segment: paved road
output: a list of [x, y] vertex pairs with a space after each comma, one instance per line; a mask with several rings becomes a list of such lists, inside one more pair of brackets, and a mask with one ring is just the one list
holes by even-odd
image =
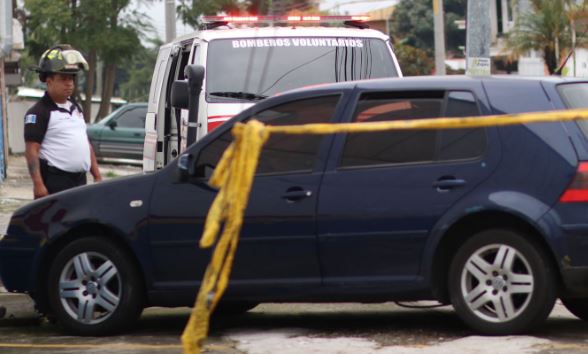
[[[473, 335], [461, 322], [450, 308], [430, 310], [401, 309], [392, 303], [367, 305], [353, 304], [263, 304], [243, 316], [214, 319], [205, 349], [207, 353], [290, 354], [306, 353], [343, 354], [365, 353], [370, 354], [489, 353], [588, 353], [588, 324], [575, 319], [559, 304], [544, 326], [532, 336], [482, 337]], [[8, 353], [88, 353], [120, 354], [157, 353], [181, 353], [179, 337], [189, 316], [189, 308], [172, 309], [152, 308], [146, 310], [136, 327], [127, 335], [101, 338], [66, 337], [57, 326], [40, 321], [30, 313], [16, 311], [13, 318], [0, 320], [0, 353]], [[10, 297], [10, 308], [17, 309], [19, 305], [24, 310], [28, 305], [24, 297], [13, 295], [0, 296], [3, 302]]]
[[[207, 353], [288, 354], [310, 353], [325, 354], [370, 354], [489, 353], [588, 353], [588, 324], [576, 319], [558, 303], [546, 324], [531, 336], [493, 337], [474, 336], [460, 321], [450, 307], [425, 310], [403, 309], [391, 303], [364, 305], [358, 304], [263, 304], [243, 316], [214, 319], [206, 349]], [[126, 335], [101, 338], [88, 338], [65, 336], [58, 326], [44, 322], [34, 313], [30, 300], [24, 295], [0, 293], [0, 303], [9, 309], [6, 318], [0, 320], [0, 353], [12, 354], [43, 353], [129, 354], [148, 353], [181, 353], [179, 337], [188, 319], [190, 308], [171, 309], [153, 308], [146, 310], [135, 328]], [[0, 231], [4, 231], [12, 211], [32, 198], [31, 187], [23, 157], [9, 157], [9, 178], [0, 185]], [[139, 168], [127, 166], [101, 165], [103, 175], [108, 178], [141, 172]]]

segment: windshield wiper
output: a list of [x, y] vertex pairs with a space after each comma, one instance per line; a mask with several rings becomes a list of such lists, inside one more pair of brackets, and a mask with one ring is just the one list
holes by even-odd
[[208, 95], [223, 97], [235, 98], [255, 101], [264, 99], [268, 97], [269, 96], [246, 92], [238, 92], [227, 91], [223, 92], [212, 92]]

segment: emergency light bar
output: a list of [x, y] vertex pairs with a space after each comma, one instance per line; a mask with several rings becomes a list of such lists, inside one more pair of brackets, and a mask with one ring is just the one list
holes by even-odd
[[327, 16], [305, 15], [295, 15], [273, 16], [203, 16], [202, 19], [204, 23], [222, 22], [241, 23], [262, 23], [285, 22], [291, 23], [310, 22], [335, 22], [356, 21], [360, 22], [365, 21], [369, 21], [370, 17], [368, 16]]

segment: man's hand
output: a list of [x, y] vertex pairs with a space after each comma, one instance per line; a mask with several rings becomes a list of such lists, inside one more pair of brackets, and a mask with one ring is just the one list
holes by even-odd
[[27, 165], [33, 184], [33, 190], [34, 198], [37, 199], [48, 195], [49, 193], [43, 181], [40, 170], [39, 154], [40, 148], [40, 144], [35, 142], [26, 142], [26, 146], [25, 155], [27, 161]]
[[41, 182], [42, 183], [34, 183], [34, 188], [33, 192], [34, 196], [34, 199], [38, 199], [43, 197], [49, 195], [49, 193], [45, 185]]

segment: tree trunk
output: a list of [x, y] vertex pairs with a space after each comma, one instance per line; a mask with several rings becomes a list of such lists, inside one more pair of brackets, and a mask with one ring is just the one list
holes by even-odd
[[572, 76], [576, 78], [576, 45], [577, 40], [576, 35], [577, 37], [576, 29], [575, 20], [572, 18], [570, 22], [570, 25], [572, 33], [572, 49], [573, 67]]
[[554, 73], [554, 72], [557, 68], [558, 64], [556, 58], [555, 52], [553, 49], [546, 47], [543, 52], [544, 53], [543, 57], [548, 69], [550, 75]]
[[85, 98], [83, 105], [83, 110], [86, 123], [93, 123], [92, 110], [92, 99], [94, 92], [95, 75], [96, 71], [97, 61], [97, 52], [95, 48], [92, 48], [88, 55], [88, 63], [89, 69], [86, 75]]
[[104, 74], [103, 91], [102, 89], [100, 108], [98, 114], [97, 119], [101, 119], [110, 113], [110, 102], [112, 97], [114, 86], [115, 73], [116, 69], [116, 64], [108, 63], [105, 68]]

